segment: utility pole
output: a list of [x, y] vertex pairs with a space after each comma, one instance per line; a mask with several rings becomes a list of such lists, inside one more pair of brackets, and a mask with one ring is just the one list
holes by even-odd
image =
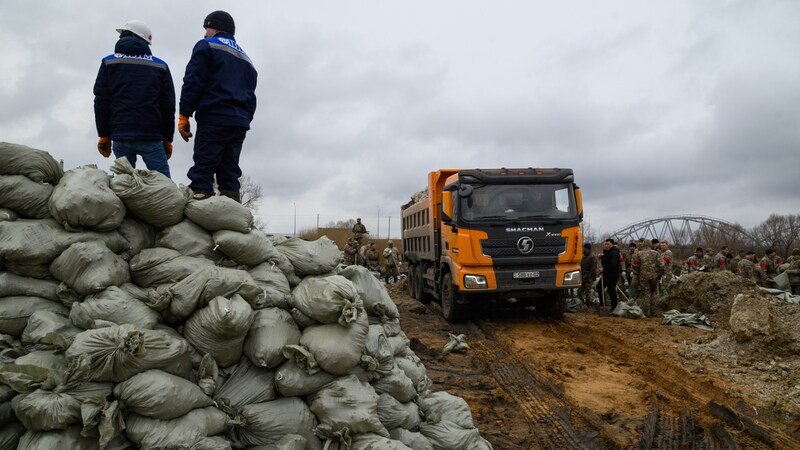
[[317, 222], [316, 227], [318, 231], [319, 228], [319, 212], [317, 215]]
[[296, 224], [297, 217], [296, 210], [296, 204], [297, 203], [293, 202], [294, 210], [294, 229], [293, 234], [296, 238], [297, 235]]
[[391, 216], [389, 216], [388, 219], [388, 224], [387, 239], [391, 239]]
[[377, 211], [378, 209], [377, 221], [376, 238], [379, 239], [380, 237], [380, 208], [378, 205]]

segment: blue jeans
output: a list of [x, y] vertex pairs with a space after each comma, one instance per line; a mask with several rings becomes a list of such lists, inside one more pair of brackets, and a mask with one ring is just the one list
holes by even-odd
[[161, 141], [118, 140], [113, 140], [113, 152], [117, 158], [126, 157], [135, 169], [137, 158], [137, 154], [141, 156], [146, 166], [149, 170], [161, 172], [170, 179], [170, 173], [165, 151]]

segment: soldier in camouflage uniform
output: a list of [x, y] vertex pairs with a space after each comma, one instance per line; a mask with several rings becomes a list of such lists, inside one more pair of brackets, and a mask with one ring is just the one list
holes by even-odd
[[739, 261], [736, 270], [738, 275], [742, 276], [743, 278], [748, 279], [760, 284], [757, 277], [757, 273], [755, 265], [755, 252], [751, 251], [747, 251], [744, 258]]
[[739, 266], [740, 261], [745, 258], [746, 254], [747, 253], [743, 250], [739, 250], [738, 254], [733, 258], [730, 267], [731, 271], [738, 274]]
[[663, 272], [663, 260], [659, 258], [658, 252], [652, 249], [649, 243], [642, 238], [640, 241], [641, 246], [634, 255], [633, 263], [633, 268], [634, 276], [640, 289], [641, 301], [636, 300], [641, 306], [643, 311], [647, 316], [651, 316], [653, 311], [653, 304], [658, 294], [658, 281]]
[[632, 287], [632, 266], [633, 256], [637, 248], [637, 244], [634, 242], [630, 242], [628, 251], [623, 254], [623, 277], [623, 281], [628, 290], [628, 295], [630, 299], [635, 300], [638, 296], [638, 288]]
[[591, 253], [591, 244], [585, 243], [583, 246], [583, 256], [580, 264], [581, 272], [581, 285], [578, 291], [578, 297], [582, 300], [585, 305], [589, 306], [591, 303], [591, 294], [593, 282], [597, 278], [598, 266], [597, 257]]
[[765, 255], [760, 261], [760, 277], [761, 275], [762, 286], [770, 288], [774, 288], [775, 286], [773, 279], [777, 274], [777, 267], [780, 263], [776, 253], [774, 249], [771, 248], [766, 250]]
[[728, 270], [727, 264], [727, 256], [728, 250], [726, 246], [723, 246], [717, 254], [713, 257], [712, 262], [712, 270], [716, 272], [719, 271]]
[[376, 246], [374, 242], [370, 242], [366, 251], [365, 254], [366, 267], [372, 271], [380, 271], [379, 254], [377, 250]]
[[794, 249], [790, 257], [791, 261], [788, 267], [785, 271], [789, 278], [791, 293], [795, 295], [800, 295], [800, 249]]
[[687, 272], [690, 273], [698, 271], [704, 271], [704, 255], [702, 247], [698, 247], [695, 251], [695, 254], [687, 259], [686, 264]]
[[389, 283], [397, 282], [399, 274], [398, 271], [398, 267], [401, 262], [401, 256], [399, 250], [393, 246], [393, 240], [387, 240], [387, 247], [383, 250], [384, 266], [384, 274], [386, 282]]
[[355, 242], [353, 238], [348, 238], [347, 242], [343, 249], [344, 257], [344, 264], [348, 266], [356, 263], [356, 256], [358, 252], [357, 244]]
[[714, 254], [713, 249], [709, 247], [710, 248], [707, 248], [703, 257], [703, 266], [706, 268], [702, 271], [710, 272], [713, 268], [713, 264]]
[[664, 273], [660, 280], [660, 290], [661, 294], [666, 294], [669, 288], [670, 281], [672, 280], [673, 274], [673, 254], [669, 247], [668, 241], [662, 240], [659, 245], [659, 256], [662, 260]]

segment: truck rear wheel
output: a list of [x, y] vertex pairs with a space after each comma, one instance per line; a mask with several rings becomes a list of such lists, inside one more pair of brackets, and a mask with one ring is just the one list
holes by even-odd
[[432, 298], [430, 293], [425, 292], [424, 288], [425, 284], [425, 280], [423, 277], [423, 271], [421, 265], [417, 265], [415, 268], [416, 284], [416, 299], [423, 303], [429, 303]]
[[467, 305], [458, 303], [457, 301], [459, 293], [456, 287], [452, 282], [452, 274], [446, 273], [443, 278], [441, 288], [441, 305], [444, 318], [451, 323], [465, 322], [467, 313]]
[[541, 311], [542, 316], [557, 320], [562, 320], [565, 312], [566, 312], [566, 290], [551, 291], [546, 297], [540, 300], [537, 304], [537, 309]]

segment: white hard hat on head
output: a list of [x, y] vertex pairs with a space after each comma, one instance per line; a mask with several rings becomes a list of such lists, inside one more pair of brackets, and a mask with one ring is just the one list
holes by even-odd
[[152, 33], [150, 27], [143, 21], [134, 19], [128, 21], [121, 27], [116, 29], [117, 32], [121, 33], [124, 31], [129, 31], [145, 40], [150, 45], [152, 45]]

